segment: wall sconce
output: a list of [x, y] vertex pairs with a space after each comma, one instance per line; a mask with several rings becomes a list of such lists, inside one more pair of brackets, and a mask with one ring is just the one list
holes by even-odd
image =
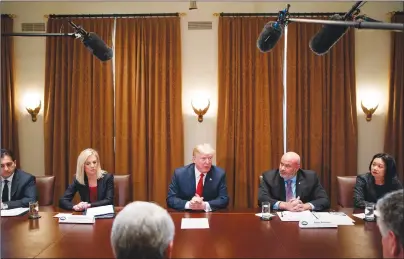
[[203, 116], [205, 115], [208, 110], [210, 106], [210, 101], [208, 98], [208, 103], [206, 107], [197, 109], [193, 104], [193, 100], [191, 101], [191, 105], [196, 115], [198, 115], [198, 122], [202, 122], [203, 120]]
[[366, 121], [371, 121], [372, 117], [372, 116], [378, 107], [379, 104], [377, 102], [376, 106], [369, 108], [365, 107], [363, 103], [363, 101], [361, 101], [361, 107], [366, 116]]
[[32, 108], [26, 107], [26, 109], [31, 116], [32, 117], [32, 121], [35, 122], [37, 121], [37, 116], [41, 108], [41, 101], [39, 101], [39, 103], [37, 107]]

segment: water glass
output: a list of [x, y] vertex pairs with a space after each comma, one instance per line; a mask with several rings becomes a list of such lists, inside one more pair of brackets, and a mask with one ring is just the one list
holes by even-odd
[[32, 201], [34, 202], [29, 202], [29, 218], [32, 219], [36, 219], [42, 217], [39, 214], [39, 206], [38, 201]]
[[270, 208], [270, 202], [262, 202], [262, 212], [261, 219], [264, 220], [269, 220], [271, 219]]
[[375, 204], [373, 203], [366, 203], [365, 208], [365, 220], [368, 221], [373, 221], [375, 220], [375, 216], [374, 212], [375, 208]]

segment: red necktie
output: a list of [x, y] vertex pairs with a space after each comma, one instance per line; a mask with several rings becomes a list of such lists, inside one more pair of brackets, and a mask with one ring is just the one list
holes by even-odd
[[200, 174], [200, 178], [196, 189], [196, 194], [197, 194], [201, 197], [202, 197], [203, 191], [203, 182], [204, 174]]

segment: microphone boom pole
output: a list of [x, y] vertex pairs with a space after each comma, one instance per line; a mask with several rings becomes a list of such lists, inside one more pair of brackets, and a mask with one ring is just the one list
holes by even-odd
[[325, 20], [307, 19], [289, 18], [288, 21], [291, 22], [312, 23], [331, 25], [352, 27], [360, 29], [370, 29], [387, 30], [404, 31], [404, 24], [400, 23], [393, 23], [371, 22], [365, 22], [343, 21]]
[[73, 33], [2, 33], [1, 36], [20, 36], [37, 37], [49, 37], [47, 36], [53, 37], [64, 36], [71, 37], [75, 37], [75, 34]]

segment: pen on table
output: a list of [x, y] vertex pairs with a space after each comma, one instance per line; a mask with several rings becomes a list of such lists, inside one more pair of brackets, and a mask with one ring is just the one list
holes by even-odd
[[317, 219], [319, 218], [311, 211], [312, 215]]
[[281, 217], [283, 217], [283, 211], [281, 211]]

